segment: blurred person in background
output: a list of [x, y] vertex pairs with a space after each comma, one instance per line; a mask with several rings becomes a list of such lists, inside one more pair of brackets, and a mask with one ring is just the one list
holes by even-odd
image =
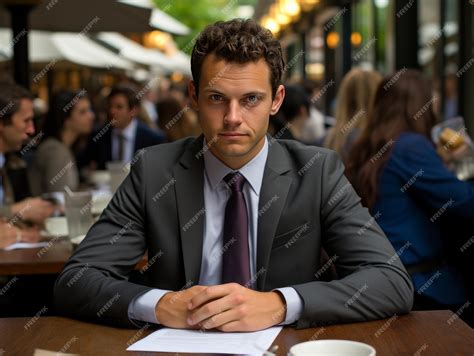
[[135, 152], [143, 148], [164, 142], [164, 136], [160, 133], [149, 128], [137, 118], [140, 110], [140, 105], [135, 87], [128, 85], [118, 85], [111, 89], [110, 93], [107, 99], [108, 117], [109, 121], [102, 127], [98, 131], [93, 134], [85, 154], [85, 162], [93, 169], [105, 169], [106, 163], [111, 161], [127, 163], [131, 161]]
[[343, 159], [346, 158], [353, 143], [366, 124], [368, 113], [372, 105], [376, 90], [381, 80], [381, 76], [377, 72], [355, 68], [348, 72], [342, 80], [336, 99], [337, 103], [335, 113], [336, 124], [329, 130], [324, 142], [324, 147], [337, 151]]
[[174, 97], [169, 96], [160, 100], [157, 105], [158, 114], [160, 118], [159, 125], [160, 128], [165, 134], [167, 142], [172, 142], [182, 138], [193, 136], [197, 136], [200, 134], [200, 130], [196, 114], [192, 108], [188, 105], [182, 105], [180, 101]]
[[[415, 288], [414, 310], [439, 309], [450, 309], [456, 312], [469, 298], [463, 273], [467, 276], [472, 270], [467, 271], [457, 267], [452, 259], [448, 259], [447, 253], [457, 242], [456, 221], [474, 221], [474, 185], [458, 180], [454, 174], [446, 169], [443, 161], [437, 153], [435, 146], [430, 140], [430, 130], [437, 121], [430, 104], [433, 100], [431, 84], [418, 71], [408, 70], [398, 77], [384, 77], [376, 92], [373, 110], [369, 114], [367, 124], [352, 149], [346, 164], [348, 176], [362, 200], [376, 218], [397, 252], [396, 259], [400, 258], [411, 275]], [[465, 310], [462, 317], [469, 321], [470, 310]]]
[[270, 121], [270, 132], [276, 139], [292, 139], [302, 141], [303, 131], [305, 125], [309, 118], [310, 100], [302, 86], [296, 85], [285, 84], [285, 97], [278, 113]]
[[321, 84], [308, 79], [302, 80], [302, 85], [308, 96], [310, 101], [309, 110], [309, 117], [304, 126], [302, 130], [302, 141], [309, 143], [315, 143], [320, 140], [325, 136], [326, 132], [326, 127], [325, 122], [326, 118], [322, 110], [323, 110], [322, 104], [323, 100], [318, 100], [320, 96], [319, 93], [321, 89]]
[[159, 115], [157, 111], [156, 107], [159, 97], [157, 79], [155, 78], [149, 82], [144, 84], [144, 88], [145, 92], [142, 97], [140, 101], [141, 110], [139, 117], [146, 125], [152, 129], [157, 129], [159, 121]]
[[64, 190], [66, 186], [75, 192], [79, 187], [79, 173], [73, 151], [73, 147], [81, 136], [89, 135], [92, 130], [95, 115], [91, 109], [91, 103], [84, 91], [76, 92], [67, 90], [63, 90], [53, 96], [43, 129], [44, 133], [44, 139], [39, 145], [29, 170], [30, 186], [33, 194], [38, 195], [45, 193]]
[[457, 78], [454, 71], [449, 73], [446, 75], [445, 88], [444, 114], [444, 119], [449, 119], [458, 116], [458, 94], [457, 89], [458, 83]]
[[38, 228], [26, 228], [20, 231], [15, 227], [5, 230], [6, 227], [3, 222], [8, 219], [10, 225], [15, 224], [19, 224], [24, 221], [36, 225], [41, 225], [47, 217], [51, 215], [55, 208], [51, 202], [38, 198], [28, 198], [15, 203], [15, 200], [11, 182], [8, 175], [5, 159], [5, 155], [10, 152], [15, 152], [20, 150], [27, 139], [35, 133], [33, 121], [33, 103], [31, 94], [25, 89], [17, 85], [6, 82], [0, 84], [0, 217], [3, 221], [1, 229], [3, 232], [2, 241], [2, 245], [6, 245], [6, 241], [11, 242], [11, 235], [15, 235], [15, 241], [32, 241], [40, 239]]

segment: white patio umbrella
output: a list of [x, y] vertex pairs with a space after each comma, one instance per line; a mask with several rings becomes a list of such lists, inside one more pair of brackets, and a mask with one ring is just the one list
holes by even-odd
[[154, 3], [150, 0], [118, 0], [119, 2], [134, 6], [151, 9], [152, 11], [150, 19], [150, 25], [159, 29], [163, 31], [178, 35], [186, 35], [190, 33], [190, 29], [185, 25], [173, 17], [169, 15], [165, 12], [157, 8]]
[[[30, 63], [43, 63], [65, 61], [93, 68], [114, 68], [128, 70], [134, 70], [134, 64], [126, 59], [119, 57], [113, 52], [102, 46], [96, 43], [88, 37], [74, 33], [53, 33], [45, 31], [31, 31], [29, 39], [30, 53]], [[0, 56], [6, 60], [11, 59], [13, 50], [11, 40], [11, 30], [5, 29], [0, 29]]]
[[121, 57], [125, 58], [131, 61], [145, 65], [159, 72], [169, 73], [174, 71], [178, 71], [185, 74], [190, 74], [190, 58], [182, 52], [177, 52], [173, 56], [168, 56], [156, 49], [147, 48], [116, 32], [104, 32], [97, 34], [96, 38], [100, 41], [116, 49]]
[[[17, 50], [14, 53], [14, 70], [15, 78], [20, 84], [28, 86], [29, 69], [27, 56], [28, 48], [25, 44], [30, 30], [39, 30], [72, 32], [85, 33], [107, 31], [134, 32], [146, 32], [156, 29], [150, 22], [153, 8], [140, 5], [141, 0], [122, 2], [114, 0], [44, 0], [34, 7], [30, 13], [24, 5], [36, 3], [38, 1], [8, 0], [0, 0], [0, 5], [7, 5], [14, 7], [16, 25], [11, 24], [11, 17], [6, 7], [0, 6], [0, 27], [15, 28], [15, 38], [19, 35], [22, 27], [25, 31], [25, 35], [13, 44]], [[160, 28], [166, 32], [166, 28]], [[133, 6], [136, 4], [141, 6]]]
[[119, 56], [128, 60], [148, 66], [163, 72], [167, 73], [173, 70], [171, 60], [159, 51], [146, 48], [123, 35], [116, 32], [103, 32], [96, 35], [96, 39], [102, 43], [114, 48], [119, 54]]

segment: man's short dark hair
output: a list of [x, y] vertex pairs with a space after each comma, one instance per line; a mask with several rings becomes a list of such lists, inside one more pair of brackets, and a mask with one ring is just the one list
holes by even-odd
[[12, 117], [15, 113], [19, 111], [20, 107], [20, 103], [22, 99], [26, 99], [33, 100], [32, 94], [26, 89], [16, 84], [8, 82], [0, 82], [0, 121], [5, 125], [11, 124]]
[[110, 102], [111, 98], [117, 95], [122, 95], [126, 98], [128, 103], [129, 109], [131, 109], [135, 107], [139, 107], [140, 101], [137, 96], [137, 90], [134, 86], [130, 85], [126, 85], [122, 84], [123, 85], [118, 85], [113, 87], [110, 92], [108, 96], [107, 101]]
[[256, 21], [249, 19], [234, 19], [226, 22], [220, 21], [207, 27], [202, 32], [197, 39], [192, 52], [191, 61], [191, 69], [197, 92], [199, 88], [202, 65], [207, 55], [213, 54], [218, 58], [230, 62], [243, 63], [254, 62], [262, 58], [266, 61], [270, 70], [270, 79], [273, 96], [274, 96], [280, 83], [284, 68], [284, 62], [282, 54], [281, 46], [278, 40], [273, 37], [271, 31], [259, 25]]

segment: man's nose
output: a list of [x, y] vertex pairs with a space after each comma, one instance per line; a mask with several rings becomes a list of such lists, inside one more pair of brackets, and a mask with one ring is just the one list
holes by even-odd
[[242, 121], [242, 111], [240, 105], [240, 103], [236, 100], [231, 100], [227, 108], [227, 111], [224, 118], [224, 123], [231, 126], [235, 125], [239, 125]]
[[33, 135], [35, 132], [35, 127], [33, 122], [29, 122], [27, 125], [26, 129], [26, 133], [29, 135]]

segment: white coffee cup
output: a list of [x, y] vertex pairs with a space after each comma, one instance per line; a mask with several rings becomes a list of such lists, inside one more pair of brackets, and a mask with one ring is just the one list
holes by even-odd
[[288, 356], [307, 356], [311, 355], [318, 356], [375, 356], [377, 351], [371, 346], [364, 343], [347, 340], [317, 340], [315, 341], [310, 341], [297, 344], [291, 347]]

